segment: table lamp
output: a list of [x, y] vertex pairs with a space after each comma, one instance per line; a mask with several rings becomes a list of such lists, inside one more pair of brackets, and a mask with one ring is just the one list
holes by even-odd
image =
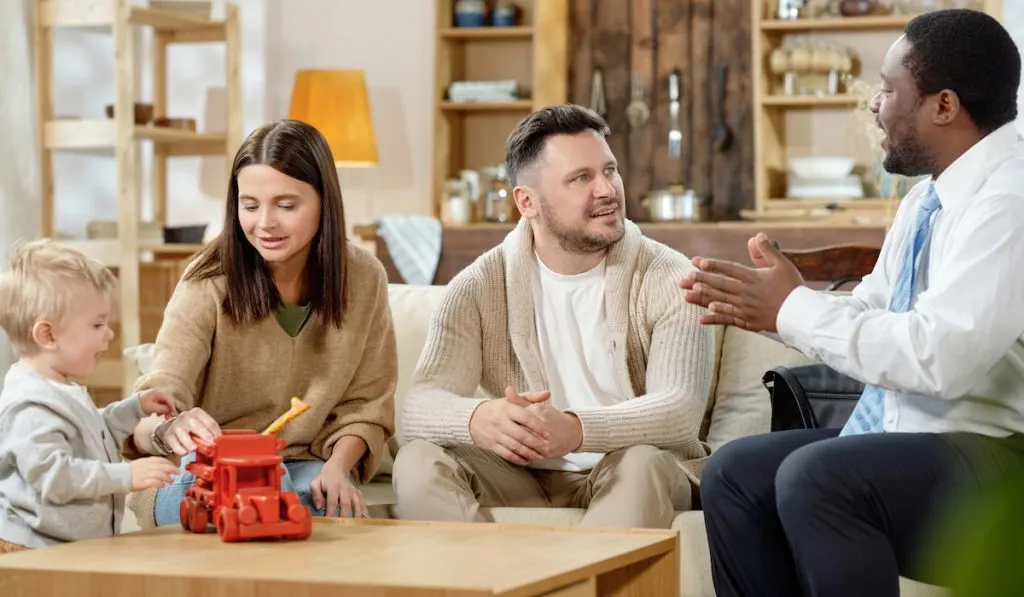
[[301, 70], [296, 73], [289, 112], [289, 118], [302, 121], [315, 127], [323, 134], [327, 141], [338, 168], [367, 167], [375, 166], [379, 163], [373, 125], [364, 73], [358, 70]]

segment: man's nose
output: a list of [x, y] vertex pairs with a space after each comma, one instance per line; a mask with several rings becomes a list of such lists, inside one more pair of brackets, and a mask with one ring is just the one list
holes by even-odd
[[615, 195], [615, 188], [610, 179], [606, 177], [598, 177], [595, 186], [595, 194], [599, 197], [605, 197]]

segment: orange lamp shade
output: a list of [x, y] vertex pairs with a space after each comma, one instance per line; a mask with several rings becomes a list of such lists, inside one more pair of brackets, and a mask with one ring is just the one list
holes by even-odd
[[289, 118], [304, 122], [317, 128], [325, 137], [338, 167], [362, 167], [375, 166], [379, 163], [373, 125], [364, 73], [357, 70], [303, 70], [296, 73], [289, 112]]

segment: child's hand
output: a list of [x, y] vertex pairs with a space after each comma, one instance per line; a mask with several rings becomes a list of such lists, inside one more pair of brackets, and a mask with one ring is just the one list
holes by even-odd
[[137, 491], [164, 486], [172, 482], [174, 477], [180, 472], [178, 467], [165, 458], [159, 457], [148, 457], [129, 462], [131, 478], [131, 491]]
[[144, 391], [140, 395], [140, 400], [143, 411], [147, 414], [158, 414], [168, 416], [172, 416], [176, 414], [176, 406], [174, 400], [166, 396], [154, 389]]

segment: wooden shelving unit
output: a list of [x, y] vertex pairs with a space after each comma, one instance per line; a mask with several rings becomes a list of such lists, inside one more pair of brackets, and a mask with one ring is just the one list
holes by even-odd
[[[515, 3], [521, 10], [521, 22], [518, 26], [502, 27], [487, 26], [470, 28], [454, 26], [454, 0], [435, 0], [437, 37], [435, 93], [432, 203], [434, 216], [440, 217], [442, 191], [446, 180], [464, 169], [474, 169], [504, 161], [504, 142], [517, 122], [533, 110], [566, 102], [568, 97], [568, 52], [569, 24], [568, 0], [523, 0]], [[457, 103], [446, 100], [450, 82], [461, 80], [514, 80], [530, 95], [517, 100], [489, 103]]]
[[[143, 255], [192, 253], [197, 246], [153, 245], [139, 241], [140, 200], [138, 152], [143, 141], [153, 149], [152, 185], [155, 221], [166, 225], [167, 203], [167, 159], [176, 156], [225, 155], [230, 160], [241, 141], [240, 43], [237, 7], [228, 3], [225, 20], [213, 20], [182, 12], [133, 5], [131, 0], [35, 0], [34, 40], [36, 116], [41, 138], [39, 157], [41, 181], [42, 235], [52, 237], [55, 231], [55, 176], [51, 154], [58, 151], [86, 151], [112, 154], [117, 176], [117, 239], [69, 241], [71, 245], [96, 258], [116, 272], [119, 281], [118, 346], [129, 347], [141, 343], [142, 295], [148, 290], [140, 284], [140, 259]], [[153, 75], [152, 101], [155, 118], [174, 116], [166, 114], [168, 85], [167, 50], [171, 44], [194, 43], [224, 43], [227, 105], [226, 132], [200, 132], [135, 124], [134, 104], [140, 100], [137, 62], [140, 58], [134, 34], [137, 27], [151, 28], [153, 40], [150, 65]], [[54, 57], [52, 31], [59, 28], [96, 31], [112, 34], [114, 45], [114, 117], [110, 119], [54, 119], [52, 86]], [[90, 388], [128, 393], [136, 374], [119, 353], [111, 351], [91, 380], [83, 380]]]
[[[814, 210], [834, 204], [843, 207], [837, 218], [878, 222], [890, 222], [899, 200], [880, 198], [864, 198], [844, 201], [824, 198], [820, 200], [785, 199], [785, 183], [788, 159], [796, 144], [805, 152], [810, 149], [821, 155], [836, 155], [837, 146], [847, 151], [841, 155], [856, 155], [862, 159], [864, 150], [856, 148], [853, 113], [863, 99], [855, 95], [843, 93], [835, 96], [789, 96], [781, 94], [781, 84], [769, 69], [769, 55], [791, 35], [823, 37], [866, 51], [860, 53], [861, 64], [857, 76], [867, 80], [877, 80], [877, 72], [885, 52], [914, 16], [910, 15], [875, 15], [859, 17], [807, 18], [780, 21], [774, 17], [775, 0], [755, 0], [753, 7], [752, 67], [754, 102], [754, 166], [755, 208], [745, 214], [755, 220], [759, 215], [770, 217], [765, 212], [787, 210]], [[1002, 13], [1002, 0], [984, 0], [984, 10], [998, 18]], [[871, 170], [875, 164], [858, 163], [857, 170]], [[819, 144], [827, 144], [830, 148], [819, 152]], [[799, 144], [793, 139], [801, 136]]]

